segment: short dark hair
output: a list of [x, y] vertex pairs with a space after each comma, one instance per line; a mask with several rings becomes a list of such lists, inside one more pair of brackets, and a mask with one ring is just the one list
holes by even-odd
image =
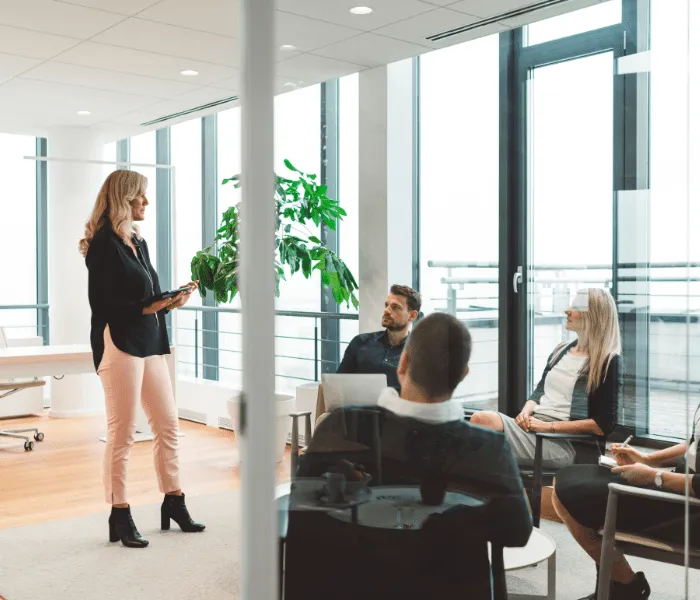
[[409, 360], [409, 378], [431, 397], [438, 397], [452, 394], [462, 379], [468, 366], [472, 348], [471, 335], [466, 326], [450, 314], [437, 312], [424, 318], [414, 326], [405, 347]]
[[417, 291], [410, 287], [397, 284], [391, 285], [390, 293], [396, 295], [401, 296], [406, 298], [408, 307], [410, 311], [420, 311], [422, 300], [421, 296]]

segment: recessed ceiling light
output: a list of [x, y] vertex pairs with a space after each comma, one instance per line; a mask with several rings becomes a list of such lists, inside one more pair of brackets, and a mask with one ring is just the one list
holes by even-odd
[[181, 70], [181, 75], [186, 76], [195, 76], [199, 75], [199, 72], [195, 70], [187, 69], [182, 71]]
[[292, 82], [286, 82], [284, 85], [285, 89], [286, 88], [294, 89], [298, 87], [296, 83]]
[[77, 111], [77, 114], [81, 116], [87, 116], [91, 115], [91, 112], [86, 110], [81, 110]]
[[358, 6], [350, 9], [350, 13], [357, 15], [365, 15], [369, 14], [373, 12], [373, 9], [369, 7], [365, 6]]
[[289, 44], [285, 44], [281, 46], [280, 45], [280, 50], [287, 51], [292, 51], [296, 50], [296, 46]]

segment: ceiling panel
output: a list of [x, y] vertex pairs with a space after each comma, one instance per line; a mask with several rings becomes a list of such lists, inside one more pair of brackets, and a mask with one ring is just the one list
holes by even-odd
[[216, 87], [201, 87], [197, 89], [175, 97], [174, 100], [178, 102], [183, 102], [187, 104], [191, 107], [195, 107], [214, 102], [236, 95], [234, 91], [228, 89]]
[[324, 21], [367, 31], [434, 9], [435, 5], [417, 0], [373, 0], [367, 3], [374, 11], [368, 15], [356, 15], [349, 13], [350, 9], [364, 3], [354, 0], [277, 0], [277, 9], [283, 11], [318, 19]]
[[193, 107], [189, 103], [170, 100], [168, 101], [163, 101], [151, 104], [130, 112], [125, 112], [109, 120], [115, 123], [129, 125], [136, 125], [166, 116], [188, 110]]
[[158, 99], [124, 93], [118, 93], [19, 78], [15, 78], [0, 86], [0, 110], [19, 110], [22, 114], [26, 112], [39, 111], [50, 116], [56, 116], [70, 120], [78, 110], [89, 110], [92, 115], [83, 119], [87, 125], [92, 121], [104, 120], [125, 112], [133, 111], [153, 103]]
[[363, 70], [363, 66], [349, 63], [324, 57], [307, 54], [303, 54], [277, 64], [277, 74], [281, 76], [292, 78], [300, 81], [300, 85], [322, 82], [337, 77], [348, 75]]
[[369, 67], [377, 66], [416, 56], [428, 50], [425, 46], [413, 44], [400, 40], [393, 39], [370, 33], [366, 33], [361, 35], [318, 50], [315, 54], [355, 64], [359, 64]]
[[95, 37], [93, 41], [150, 52], [186, 58], [223, 65], [238, 66], [238, 43], [236, 39], [135, 18], [131, 18]]
[[125, 17], [113, 13], [77, 6], [71, 4], [49, 0], [0, 0], [0, 25], [14, 26], [26, 29], [83, 39], [89, 38], [121, 21]]
[[376, 30], [374, 33], [434, 48], [440, 47], [440, 43], [431, 42], [427, 37], [442, 32], [478, 22], [478, 18], [467, 14], [445, 9], [438, 9], [419, 16], [410, 18]]
[[88, 7], [125, 15], [134, 15], [151, 6], [161, 1], [159, 0], [67, 0], [59, 0], [66, 3], [84, 7]]
[[0, 25], [0, 52], [35, 58], [48, 59], [81, 42], [77, 39]]
[[239, 25], [240, 27], [238, 4], [235, 0], [186, 0], [164, 0], [138, 14], [139, 18], [231, 37], [239, 37]]
[[433, 43], [435, 50], [452, 46], [472, 40], [499, 33], [510, 29], [505, 23], [495, 22], [490, 24], [480, 26], [477, 28], [469, 30], [463, 33], [457, 34]]
[[7, 81], [28, 70], [40, 63], [41, 61], [37, 59], [30, 58], [19, 56], [0, 53], [0, 83]]
[[462, 0], [450, 5], [450, 9], [459, 11], [485, 18], [496, 16], [510, 11], [532, 5], [542, 0]]
[[200, 86], [194, 84], [116, 72], [112, 71], [62, 63], [50, 62], [41, 65], [22, 75], [24, 78], [118, 92], [126, 92], [132, 94], [166, 99], [195, 90]]
[[[102, 44], [90, 42], [85, 42], [62, 54], [57, 60], [61, 62], [91, 67], [102, 67], [109, 70], [140, 75], [193, 83], [200, 85], [209, 85], [215, 82], [233, 77], [237, 74], [237, 70], [230, 67], [148, 52]], [[195, 78], [188, 77], [181, 75], [181, 70], [192, 69], [199, 71], [199, 75]]]
[[277, 41], [279, 45], [290, 44], [302, 51], [310, 51], [362, 34], [361, 30], [341, 26], [289, 13], [278, 11], [277, 22]]
[[600, 2], [600, 0], [570, 0], [563, 4], [553, 6], [537, 10], [519, 17], [511, 18], [505, 21], [510, 27], [519, 27], [539, 21], [591, 6]]

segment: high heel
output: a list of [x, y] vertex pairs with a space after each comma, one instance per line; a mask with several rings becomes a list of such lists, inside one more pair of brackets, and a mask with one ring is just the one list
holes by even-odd
[[185, 494], [179, 496], [166, 494], [161, 509], [161, 530], [170, 530], [170, 520], [175, 521], [183, 532], [200, 532], [205, 529], [205, 525], [193, 521], [185, 504]]
[[148, 540], [142, 538], [136, 527], [130, 512], [130, 507], [122, 508], [113, 507], [108, 521], [109, 525], [109, 540], [113, 543], [121, 540], [122, 544], [126, 547], [135, 548], [145, 548], [149, 544]]

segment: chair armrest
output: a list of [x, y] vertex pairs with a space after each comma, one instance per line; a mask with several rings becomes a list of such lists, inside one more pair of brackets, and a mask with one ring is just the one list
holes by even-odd
[[[638, 497], [648, 498], [654, 500], [666, 501], [678, 504], [684, 504], [687, 496], [658, 490], [653, 490], [614, 483], [610, 483], [608, 486], [610, 492], [621, 495], [628, 495]], [[700, 499], [692, 498], [688, 498], [690, 506], [700, 507]]]
[[597, 436], [590, 434], [579, 434], [557, 433], [536, 432], [534, 436], [546, 439], [554, 439], [579, 440], [593, 440], [597, 439]]
[[304, 411], [300, 412], [294, 412], [289, 414], [290, 417], [294, 419], [294, 418], [298, 418], [308, 416], [306, 415], [311, 416], [312, 412], [313, 411]]

